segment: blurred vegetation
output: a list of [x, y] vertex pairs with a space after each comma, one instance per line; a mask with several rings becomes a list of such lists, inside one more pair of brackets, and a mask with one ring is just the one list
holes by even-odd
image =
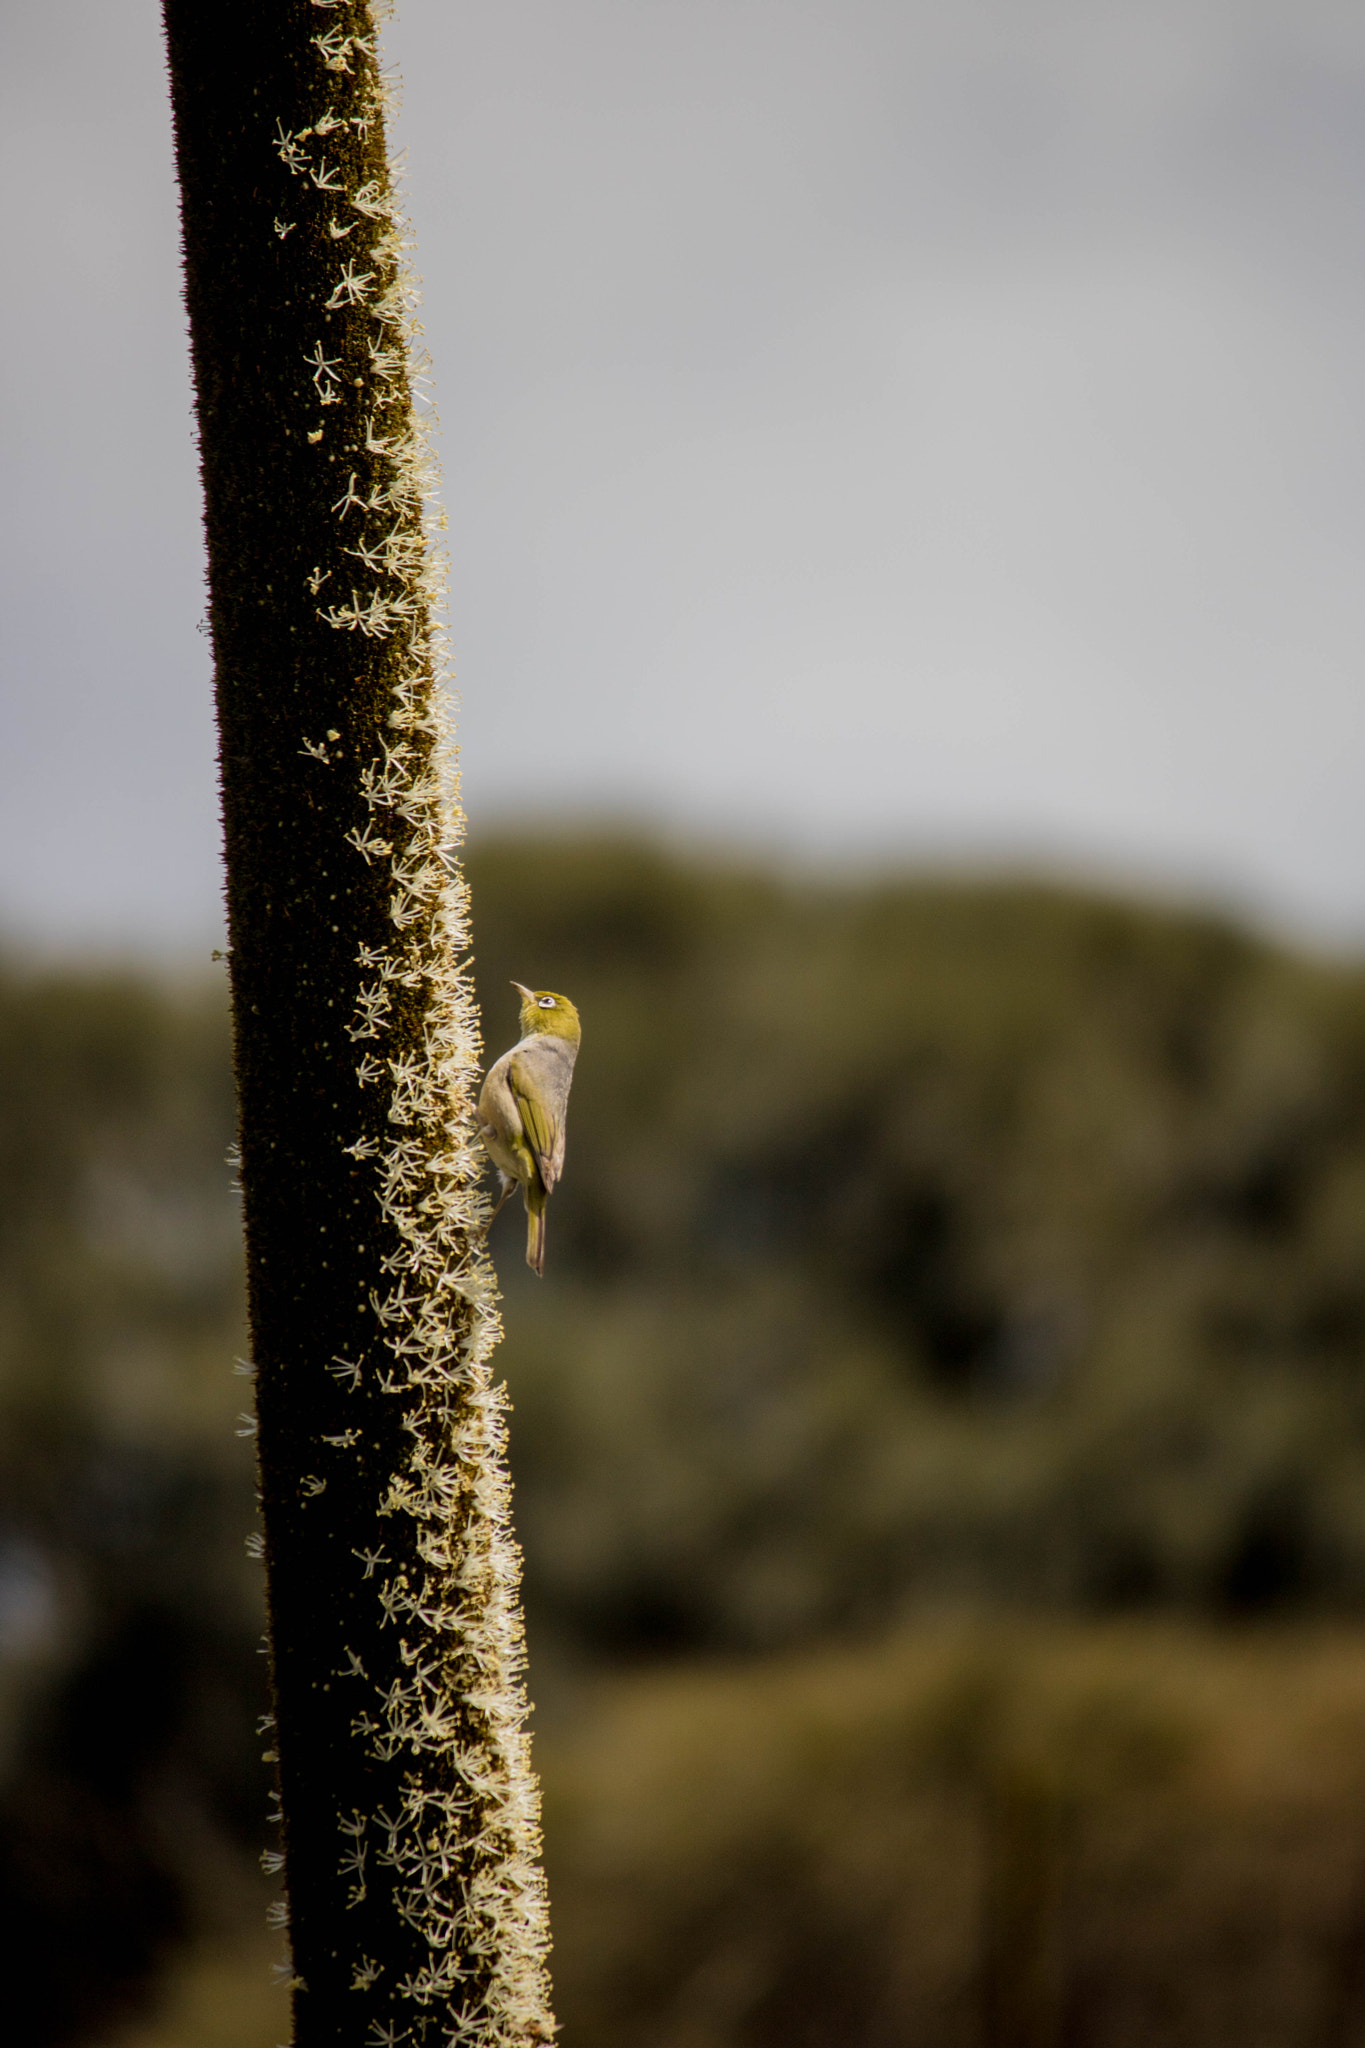
[[[811, 1649], [717, 1669], [688, 1660], [596, 1677], [573, 1723], [540, 1740], [556, 1928], [557, 2000], [567, 2042], [609, 2048], [1035, 2048], [1286, 2048], [1353, 2048], [1365, 2038], [1365, 1640], [1342, 1632], [1211, 1634], [1144, 1621], [924, 1626], [871, 1647]], [[118, 2048], [275, 2048], [282, 2004], [267, 1988], [265, 1939], [192, 1951], [174, 1972], [162, 2012], [118, 2039]]]
[[[536, 1695], [541, 1699], [561, 1999], [570, 2045], [873, 2042], [1365, 2042], [1365, 1655], [1343, 1631], [1365, 1596], [1365, 970], [1296, 958], [1217, 919], [1023, 884], [798, 883], [625, 841], [511, 838], [473, 851], [476, 965], [490, 1057], [515, 1031], [512, 977], [569, 992], [585, 1015], [565, 1178], [550, 1207], [547, 1281], [526, 1274], [511, 1206], [496, 1226]], [[16, 2036], [34, 2045], [113, 2039], [172, 1955], [170, 2037], [185, 2046], [278, 2039], [257, 1975], [240, 2011], [222, 1986], [256, 1964], [265, 1779], [252, 1729], [263, 1702], [249, 1441], [234, 1434], [250, 1388], [230, 1368], [244, 1346], [223, 983], [24, 970], [0, 973], [0, 1943]]]
[[171, 1948], [192, 1930], [233, 1922], [260, 1894], [248, 1856], [259, 1834], [267, 1779], [250, 1736], [264, 1699], [258, 1571], [245, 1558], [244, 1537], [254, 1520], [249, 1444], [233, 1434], [249, 1385], [230, 1371], [242, 1338], [240, 1226], [225, 1158], [234, 1119], [224, 991], [217, 980], [180, 990], [120, 975], [24, 975], [13, 969], [0, 980], [0, 1765], [0, 1967], [5, 1971], [7, 2028], [26, 2044], [79, 2040], [137, 2001]]
[[1358, 1605], [1365, 1580], [1365, 974], [1292, 958], [1212, 918], [1139, 908], [1039, 887], [908, 884], [818, 889], [673, 863], [637, 847], [508, 843], [472, 861], [480, 995], [492, 1047], [514, 1026], [509, 975], [569, 990], [587, 1020], [572, 1112], [571, 1169], [551, 1208], [552, 1284], [539, 1293], [504, 1255], [520, 1507], [536, 1614], [598, 1647], [770, 1646], [951, 1598], [1245, 1612], [1285, 1604]]
[[607, 2047], [843, 2048], [1115, 2048], [1160, 2043], [1163, 2048], [1339, 2048], [1365, 2040], [1365, 1640], [1339, 1636], [1210, 1638], [1147, 1622], [929, 1628], [868, 1648], [800, 1653], [725, 1672], [674, 1666], [606, 1684], [572, 1740], [547, 1745], [552, 1896], [556, 1903], [559, 2001], [567, 2039]]

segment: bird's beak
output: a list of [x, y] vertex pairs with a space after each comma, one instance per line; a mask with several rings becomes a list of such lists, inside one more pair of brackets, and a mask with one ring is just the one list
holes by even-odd
[[535, 993], [516, 981], [512, 981], [511, 984], [526, 1001], [535, 1002]]

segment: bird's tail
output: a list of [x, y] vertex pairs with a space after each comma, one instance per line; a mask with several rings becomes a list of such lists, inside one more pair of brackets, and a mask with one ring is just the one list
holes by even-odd
[[538, 1183], [532, 1183], [525, 1189], [527, 1213], [527, 1264], [539, 1277], [543, 1277], [544, 1270], [546, 1235], [546, 1192]]

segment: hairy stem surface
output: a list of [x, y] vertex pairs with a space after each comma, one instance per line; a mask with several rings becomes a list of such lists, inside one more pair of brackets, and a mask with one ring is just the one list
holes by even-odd
[[209, 553], [249, 1287], [283, 1837], [299, 2046], [530, 2042], [550, 2035], [537, 1793], [525, 1745], [517, 1555], [510, 1536], [502, 1400], [488, 1369], [498, 1325], [470, 1108], [480, 1052], [467, 970], [467, 900], [454, 857], [461, 828], [433, 618], [432, 481], [412, 378], [415, 300], [388, 160], [373, 16], [358, 0], [251, 0], [227, 10], [165, 0]]

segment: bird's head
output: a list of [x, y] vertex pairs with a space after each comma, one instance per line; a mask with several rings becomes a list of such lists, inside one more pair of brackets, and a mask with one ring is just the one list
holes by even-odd
[[582, 1034], [577, 1009], [567, 997], [545, 990], [532, 990], [513, 982], [521, 998], [520, 1026], [523, 1037], [535, 1034], [548, 1034], [566, 1039], [577, 1045]]

